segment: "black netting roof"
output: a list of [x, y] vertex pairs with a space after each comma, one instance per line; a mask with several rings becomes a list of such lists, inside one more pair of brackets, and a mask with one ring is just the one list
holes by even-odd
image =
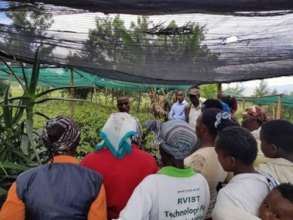
[[[293, 5], [292, 1], [279, 0], [261, 1], [254, 0], [246, 1], [229, 0], [218, 1], [214, 0], [156, 1], [122, 1], [100, 1], [96, 0], [70, 1], [40, 1], [46, 4], [27, 4], [22, 1], [14, 2], [0, 1], [0, 48], [3, 57], [11, 55], [18, 60], [32, 62], [36, 49], [40, 46], [42, 63], [48, 65], [72, 67], [90, 72], [105, 78], [142, 83], [180, 84], [226, 82], [239, 81], [293, 75], [293, 15], [290, 10]], [[225, 12], [225, 15], [205, 14], [192, 14], [166, 15], [145, 17], [130, 15], [106, 15], [98, 13], [90, 13], [84, 9], [94, 11], [144, 14], [199, 11], [210, 12]]]
[[31, 4], [32, 3], [42, 3], [73, 8], [78, 9], [82, 9], [96, 12], [111, 13], [120, 13], [142, 15], [146, 15], [178, 13], [218, 13], [249, 12], [262, 11], [285, 10], [293, 10], [293, 4], [292, 0], [69, 0], [71, 1], [65, 0], [19, 0], [11, 2], [18, 2]]

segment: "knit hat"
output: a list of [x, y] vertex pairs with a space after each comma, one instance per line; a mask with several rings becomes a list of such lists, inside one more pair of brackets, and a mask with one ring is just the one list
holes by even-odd
[[180, 120], [172, 120], [161, 124], [159, 134], [160, 147], [166, 152], [171, 155], [176, 159], [178, 160], [182, 160], [188, 156], [199, 147], [199, 143], [198, 139], [190, 125], [184, 121]]

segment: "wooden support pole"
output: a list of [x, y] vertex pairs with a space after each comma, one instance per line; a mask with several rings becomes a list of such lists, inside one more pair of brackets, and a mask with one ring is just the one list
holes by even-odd
[[112, 105], [114, 105], [114, 100], [115, 102], [114, 97], [115, 97], [114, 92], [115, 92], [112, 88], [111, 90], [111, 95], [112, 101]]
[[220, 98], [223, 96], [222, 84], [220, 83], [218, 84], [217, 85], [217, 97]]
[[277, 112], [277, 117], [275, 118], [280, 119], [282, 118], [282, 95], [279, 95], [278, 97]]
[[94, 87], [94, 102], [97, 103], [98, 103], [97, 96], [97, 89], [98, 88]]
[[[70, 101], [69, 103], [70, 107], [70, 114], [73, 119], [74, 116], [75, 109], [75, 105], [74, 101]], [[72, 86], [74, 86], [74, 73], [72, 67], [70, 70], [70, 86], [74, 87]], [[71, 98], [74, 98], [74, 88], [72, 88], [70, 90], [70, 94]]]
[[243, 97], [242, 102], [242, 109], [245, 110], [246, 102], [246, 101]]
[[105, 88], [104, 93], [104, 98], [105, 104], [106, 106], [108, 102], [108, 98], [107, 95], [108, 97], [108, 92], [107, 88]]
[[139, 93], [138, 101], [137, 108], [137, 112], [141, 111], [140, 110], [141, 101], [142, 97], [142, 93], [140, 91]]

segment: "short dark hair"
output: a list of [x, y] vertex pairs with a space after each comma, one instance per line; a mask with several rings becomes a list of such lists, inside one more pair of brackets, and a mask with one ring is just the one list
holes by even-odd
[[281, 195], [292, 203], [293, 203], [293, 185], [290, 183], [283, 183], [281, 184], [274, 189], [278, 190], [281, 194]]
[[293, 153], [293, 124], [285, 120], [273, 120], [263, 124], [261, 130], [262, 137], [264, 138], [267, 143], [276, 145], [277, 147], [282, 149], [283, 150], [287, 153]]
[[232, 126], [237, 126], [238, 124], [232, 120], [230, 119], [222, 119], [220, 124], [217, 126], [215, 126], [215, 123], [217, 119], [217, 116], [218, 114], [224, 112], [217, 108], [209, 108], [202, 112], [201, 118], [202, 122], [207, 128], [210, 134], [210, 135], [215, 136], [217, 135], [219, 131], [220, 131], [227, 127]]
[[223, 106], [221, 102], [219, 100], [215, 99], [207, 99], [202, 105], [202, 111], [204, 111], [211, 108], [215, 108], [218, 109], [223, 110]]
[[216, 147], [221, 149], [227, 154], [232, 156], [246, 165], [252, 165], [255, 160], [257, 156], [257, 143], [255, 139], [249, 130], [246, 129], [239, 126], [231, 126], [233, 127], [228, 127], [219, 132], [218, 136], [216, 140]]

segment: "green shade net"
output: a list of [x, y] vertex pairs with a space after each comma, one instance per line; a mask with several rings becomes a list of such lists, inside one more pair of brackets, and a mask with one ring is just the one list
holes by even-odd
[[[257, 105], [270, 105], [277, 104], [280, 96], [268, 96], [264, 97], [255, 97], [241, 98], [241, 99], [246, 101], [251, 102]], [[292, 107], [293, 109], [293, 96], [292, 96], [285, 95], [281, 96], [281, 102], [283, 106], [288, 107]]]
[[[144, 92], [156, 89], [169, 90], [184, 90], [190, 87], [187, 85], [166, 85], [146, 84], [142, 84], [127, 82], [125, 82], [103, 78], [91, 74], [77, 69], [59, 68], [41, 68], [40, 73], [39, 80], [39, 84], [45, 86], [57, 88], [58, 87], [75, 86], [80, 87], [103, 88], [113, 89], [120, 90], [135, 91]], [[16, 81], [15, 76], [9, 72], [11, 72], [6, 66], [2, 65], [0, 67], [0, 80]], [[28, 80], [29, 80], [31, 75], [32, 69], [30, 68], [26, 68], [22, 69], [21, 67], [12, 67], [13, 72], [22, 80], [24, 80], [23, 74], [23, 70]]]

